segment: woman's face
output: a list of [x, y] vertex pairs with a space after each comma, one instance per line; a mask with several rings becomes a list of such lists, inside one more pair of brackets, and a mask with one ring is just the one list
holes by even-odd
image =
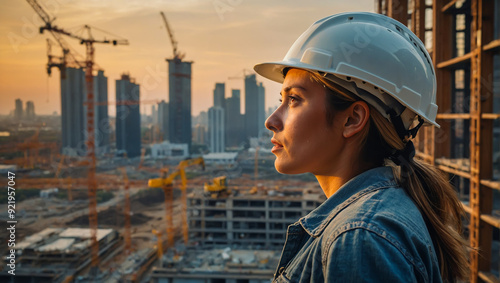
[[266, 121], [266, 127], [273, 132], [272, 142], [274, 146], [272, 151], [276, 156], [275, 166], [278, 172], [288, 174], [297, 174], [309, 172], [318, 175], [326, 174], [332, 165], [341, 148], [342, 134], [336, 122], [329, 126], [326, 119], [326, 89], [320, 84], [311, 80], [309, 72], [299, 69], [290, 69], [286, 75], [281, 92], [281, 105]]

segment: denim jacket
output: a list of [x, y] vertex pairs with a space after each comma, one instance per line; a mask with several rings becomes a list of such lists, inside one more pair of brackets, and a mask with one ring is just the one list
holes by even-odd
[[333, 195], [309, 214], [288, 227], [286, 240], [273, 282], [441, 282], [439, 266], [433, 244], [422, 215], [405, 191], [397, 185], [390, 167], [379, 167], [365, 172], [348, 181]]

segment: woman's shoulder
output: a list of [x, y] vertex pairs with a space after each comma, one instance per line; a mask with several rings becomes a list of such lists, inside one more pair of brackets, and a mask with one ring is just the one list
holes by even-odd
[[396, 236], [400, 234], [407, 236], [411, 234], [424, 241], [430, 242], [430, 238], [422, 215], [414, 203], [402, 188], [396, 187], [391, 187], [373, 191], [360, 197], [355, 201], [344, 207], [344, 209], [337, 214], [328, 225], [325, 230], [330, 230], [325, 234], [333, 238], [352, 229], [365, 229], [370, 231], [376, 227], [385, 232]]

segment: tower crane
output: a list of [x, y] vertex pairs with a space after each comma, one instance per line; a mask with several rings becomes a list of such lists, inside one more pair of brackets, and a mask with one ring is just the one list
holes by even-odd
[[[50, 53], [51, 48], [52, 47], [48, 46], [49, 60], [47, 67], [47, 71], [50, 77], [52, 67], [57, 67], [61, 69], [61, 76], [64, 77], [64, 69], [67, 65], [78, 67], [83, 67], [85, 66], [81, 57], [78, 53], [71, 49], [70, 45], [64, 40], [63, 36], [64, 32], [59, 31], [63, 31], [53, 24], [56, 18], [49, 17], [49, 15], [36, 0], [26, 0], [28, 2], [43, 21], [45, 24], [45, 26], [40, 27], [40, 34], [44, 30], [48, 30], [53, 37], [57, 42], [62, 49], [63, 53], [63, 56], [59, 58], [59, 62], [55, 63], [52, 61], [53, 57]], [[49, 41], [47, 45], [51, 45]]]
[[86, 140], [88, 167], [88, 185], [89, 207], [89, 221], [91, 232], [91, 268], [96, 271], [98, 264], [98, 259], [99, 247], [96, 235], [97, 233], [97, 206], [96, 193], [97, 189], [95, 145], [94, 114], [94, 92], [93, 77], [94, 57], [95, 51], [94, 44], [97, 43], [119, 45], [128, 45], [128, 40], [98, 40], [93, 37], [90, 26], [86, 25], [84, 26], [87, 32], [87, 36], [85, 37], [68, 32], [52, 24], [55, 18], [51, 18], [44, 10], [36, 0], [26, 0], [41, 18], [44, 22], [45, 26], [40, 27], [40, 34], [45, 30], [50, 32], [58, 42], [63, 49], [63, 57], [69, 55], [69, 45], [63, 40], [63, 35], [79, 40], [81, 44], [85, 45], [86, 49], [85, 70], [85, 76], [87, 97], [86, 118], [86, 124], [87, 142]]
[[173, 58], [176, 59], [182, 60], [184, 58], [185, 54], [181, 53], [177, 50], [177, 46], [178, 42], [176, 41], [174, 37], [173, 32], [169, 25], [165, 15], [163, 12], [160, 12], [169, 36], [173, 50]]
[[131, 237], [131, 227], [130, 214], [131, 216], [130, 207], [129, 182], [128, 176], [126, 172], [126, 168], [124, 166], [122, 169], [122, 173], [124, 181], [125, 201], [124, 207], [125, 225], [125, 249], [127, 254], [130, 254], [132, 252]]
[[165, 196], [166, 214], [167, 225], [166, 229], [167, 237], [167, 246], [169, 247], [173, 246], [174, 242], [173, 208], [173, 190], [172, 181], [178, 176], [180, 176], [182, 181], [181, 191], [182, 215], [182, 219], [183, 239], [185, 244], [187, 245], [188, 239], [187, 207], [187, 194], [186, 190], [187, 180], [185, 172], [185, 168], [192, 165], [201, 164], [203, 169], [205, 168], [204, 158], [200, 157], [195, 159], [189, 159], [181, 161], [175, 171], [167, 176], [168, 171], [164, 171], [162, 178], [149, 179], [148, 183], [148, 187], [159, 188], [163, 188]]

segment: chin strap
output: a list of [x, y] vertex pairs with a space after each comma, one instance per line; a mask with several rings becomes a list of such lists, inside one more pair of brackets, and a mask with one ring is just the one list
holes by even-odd
[[424, 121], [420, 116], [417, 115], [419, 123], [412, 129], [406, 130], [403, 122], [400, 115], [397, 115], [395, 111], [392, 108], [388, 113], [398, 135], [402, 141], [409, 140], [405, 143], [405, 147], [401, 150], [396, 150], [390, 155], [389, 159], [399, 166], [409, 162], [414, 158], [415, 154], [415, 148], [412, 141], [410, 139], [414, 138], [422, 125], [423, 125]]

